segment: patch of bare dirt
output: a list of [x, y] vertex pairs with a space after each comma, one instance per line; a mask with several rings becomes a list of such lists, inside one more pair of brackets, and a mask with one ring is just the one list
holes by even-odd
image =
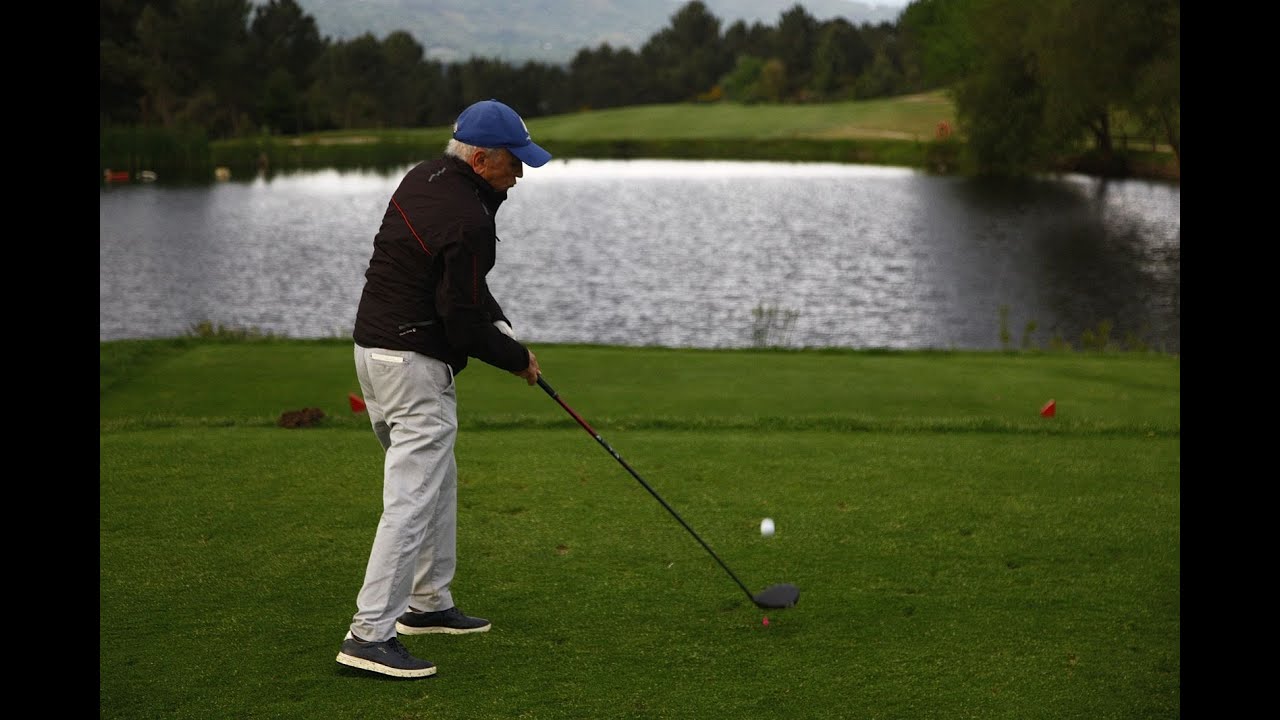
[[319, 424], [326, 416], [320, 408], [304, 408], [299, 410], [289, 411], [282, 413], [277, 422], [278, 426], [290, 429], [312, 427]]

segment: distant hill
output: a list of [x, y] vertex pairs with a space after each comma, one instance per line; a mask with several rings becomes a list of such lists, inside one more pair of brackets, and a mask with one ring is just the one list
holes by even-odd
[[[551, 63], [567, 63], [581, 48], [595, 48], [606, 42], [615, 49], [627, 47], [637, 51], [652, 35], [669, 25], [671, 17], [689, 0], [295, 0], [305, 13], [315, 19], [321, 35], [336, 40], [348, 40], [370, 32], [379, 40], [397, 29], [407, 31], [424, 46], [428, 58], [450, 63], [474, 56], [517, 62], [529, 60]], [[854, 24], [895, 22], [902, 8], [847, 0], [702, 0], [712, 14], [720, 19], [722, 31], [738, 20], [776, 26], [782, 13], [798, 4], [819, 21], [842, 16]], [[257, 6], [268, 0], [251, 0]]]

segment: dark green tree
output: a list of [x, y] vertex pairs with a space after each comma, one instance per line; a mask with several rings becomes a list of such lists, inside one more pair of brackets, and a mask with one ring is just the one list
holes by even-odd
[[143, 77], [145, 111], [153, 111], [164, 127], [191, 124], [207, 128], [213, 136], [236, 136], [251, 131], [256, 84], [248, 81], [252, 76], [248, 53], [247, 24], [250, 8], [248, 0], [176, 0], [171, 9], [154, 4], [147, 5], [140, 14], [137, 33], [145, 66]]
[[369, 32], [347, 41], [338, 41], [330, 46], [318, 62], [316, 80], [309, 94], [309, 99], [325, 126], [344, 129], [384, 127], [379, 102], [386, 95], [383, 86], [387, 81], [386, 62], [381, 43]]
[[313, 83], [316, 63], [325, 50], [325, 42], [321, 39], [315, 20], [305, 14], [295, 0], [270, 0], [265, 4], [256, 7], [249, 28], [249, 50], [252, 67], [258, 70], [253, 76], [263, 78], [257, 95], [256, 122], [274, 132], [293, 134], [314, 128], [317, 124], [307, 108], [306, 91]]
[[909, 75], [917, 78], [920, 85], [926, 88], [948, 87], [969, 74], [976, 64], [979, 50], [968, 20], [975, 12], [975, 0], [915, 0], [906, 7], [900, 16], [897, 27], [905, 65]]
[[453, 64], [453, 74], [457, 85], [460, 108], [481, 100], [500, 99], [519, 111], [527, 112], [516, 98], [522, 94], [520, 83], [512, 66], [505, 61], [489, 58], [473, 57], [464, 62]]
[[755, 22], [748, 26], [745, 21], [737, 20], [725, 30], [722, 42], [726, 52], [736, 63], [738, 58], [744, 55], [748, 55], [760, 58], [772, 57], [776, 55], [776, 30], [772, 27], [759, 22]]
[[724, 76], [720, 82], [726, 99], [739, 102], [748, 103], [758, 102], [764, 100], [764, 93], [761, 86], [761, 78], [766, 61], [760, 57], [744, 53], [738, 55], [736, 64], [732, 71]]
[[766, 102], [779, 103], [783, 101], [788, 90], [788, 75], [784, 62], [777, 58], [771, 58], [762, 65], [757, 84], [758, 92], [760, 99]]
[[733, 60], [725, 50], [720, 38], [720, 20], [711, 14], [703, 2], [693, 0], [680, 8], [672, 17], [670, 26], [653, 35], [641, 48], [640, 55], [648, 71], [648, 80], [652, 89], [652, 100], [660, 102], [675, 102], [692, 100], [711, 90], [719, 79], [731, 67]]
[[1179, 14], [1176, 0], [1046, 0], [1031, 7], [1021, 0], [972, 0], [972, 11], [959, 22], [976, 51], [965, 75], [955, 82], [957, 113], [968, 141], [967, 146], [978, 166], [988, 172], [1019, 173], [1055, 166], [1069, 157], [1085, 157], [1091, 173], [1126, 174], [1126, 156], [1116, 144], [1117, 126], [1125, 140], [1134, 128], [1164, 128], [1176, 143], [1180, 102], [1178, 78]]
[[571, 87], [567, 71], [560, 66], [528, 61], [515, 71], [518, 84], [522, 91], [512, 96], [512, 100], [529, 117], [569, 112], [573, 106], [571, 100]]
[[814, 49], [817, 44], [818, 21], [806, 11], [802, 5], [798, 4], [781, 13], [776, 34], [776, 54], [786, 71], [784, 97], [792, 97], [796, 99], [805, 99], [808, 94], [806, 90], [811, 81]]
[[872, 54], [871, 62], [861, 72], [856, 83], [855, 97], [859, 99], [882, 97], [906, 93], [919, 88], [906, 77], [903, 60], [903, 49], [899, 36], [897, 26], [891, 23], [884, 22], [877, 24], [864, 23], [860, 28], [860, 32], [871, 50]]
[[828, 100], [851, 96], [857, 78], [871, 63], [874, 54], [856, 27], [842, 19], [838, 18], [821, 24], [818, 33], [818, 41], [813, 53], [813, 70], [810, 88], [819, 99]]
[[[759, 22], [748, 24], [740, 19], [727, 28], [723, 37], [723, 45], [727, 56], [734, 59], [731, 68], [719, 81], [724, 93], [725, 99], [748, 103], [765, 101], [766, 93], [761, 81], [767, 59], [776, 58], [777, 33], [775, 28]], [[782, 67], [779, 59], [776, 67]]]
[[614, 49], [606, 43], [593, 50], [580, 50], [569, 65], [566, 80], [569, 90], [567, 109], [584, 109], [618, 107], [641, 102], [646, 71], [638, 54], [629, 48]]
[[137, 33], [137, 26], [144, 8], [150, 5], [159, 6], [160, 13], [172, 13], [172, 2], [149, 2], [145, 0], [100, 0], [100, 86], [100, 126], [141, 124], [153, 119], [146, 116], [145, 54]]
[[1129, 51], [1132, 15], [1137, 2], [1115, 2], [1111, 0], [1045, 0], [1035, 13], [1028, 14], [1024, 33], [1025, 53], [1031, 58], [1033, 73], [1044, 100], [1041, 132], [1045, 134], [1047, 149], [1058, 154], [1073, 153], [1092, 145], [1103, 163], [1114, 163], [1113, 126], [1114, 110], [1128, 94], [1132, 76], [1126, 58]]
[[1133, 97], [1126, 107], [1142, 128], [1154, 138], [1162, 138], [1170, 147], [1180, 168], [1180, 4], [1175, 0], [1155, 8], [1148, 26], [1153, 38], [1151, 50], [1138, 64], [1135, 76]]
[[1029, 15], [1039, 11], [1020, 0], [977, 0], [973, 14], [966, 17], [965, 21], [980, 51], [967, 75], [956, 82], [955, 93], [957, 118], [967, 138], [967, 148], [979, 173], [990, 175], [1016, 175], [1034, 171], [1050, 153], [1052, 146], [1044, 132], [1043, 115], [1046, 103], [1043, 89], [1036, 77], [1036, 57], [1027, 47], [1025, 36], [1030, 23]]
[[379, 86], [377, 100], [381, 122], [390, 127], [416, 127], [428, 116], [431, 93], [435, 89], [429, 84], [430, 78], [424, 71], [424, 48], [407, 31], [396, 31], [387, 35], [381, 43], [382, 61], [385, 77]]
[[1177, 0], [1129, 0], [1123, 3], [1106, 0], [1052, 0], [1031, 18], [1027, 41], [1037, 58], [1037, 78], [1045, 92], [1045, 127], [1059, 152], [1076, 153], [1082, 150], [1095, 154], [1100, 170], [1125, 171], [1120, 143], [1126, 144], [1137, 126], [1152, 127], [1154, 118], [1178, 116], [1178, 83], [1176, 79], [1179, 11]]

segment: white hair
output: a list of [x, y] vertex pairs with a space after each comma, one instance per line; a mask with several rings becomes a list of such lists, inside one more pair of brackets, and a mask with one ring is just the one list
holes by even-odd
[[468, 163], [476, 151], [481, 150], [488, 152], [493, 152], [496, 148], [486, 148], [478, 146], [470, 145], [455, 139], [450, 139], [447, 144], [444, 153], [445, 155], [455, 157]]

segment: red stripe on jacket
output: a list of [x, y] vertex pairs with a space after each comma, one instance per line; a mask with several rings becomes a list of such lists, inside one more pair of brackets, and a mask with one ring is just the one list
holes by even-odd
[[406, 213], [393, 196], [390, 200], [401, 216], [413, 236], [425, 252], [429, 255], [433, 254], [411, 223]]

